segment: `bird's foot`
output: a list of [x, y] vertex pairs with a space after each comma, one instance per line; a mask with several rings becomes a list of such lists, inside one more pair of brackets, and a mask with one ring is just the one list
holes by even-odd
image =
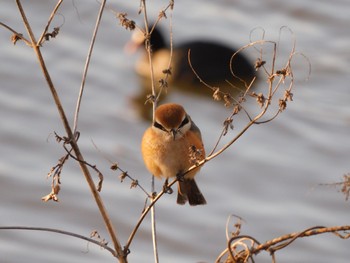
[[179, 172], [176, 176], [176, 177], [179, 182], [183, 182], [185, 180], [184, 176], [182, 172]]
[[168, 194], [172, 194], [173, 192], [172, 188], [168, 186], [168, 179], [166, 179], [164, 184], [163, 187], [163, 191]]

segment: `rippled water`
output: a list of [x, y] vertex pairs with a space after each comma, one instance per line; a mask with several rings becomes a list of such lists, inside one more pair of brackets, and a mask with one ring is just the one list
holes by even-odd
[[[231, 213], [244, 218], [242, 233], [253, 236], [261, 242], [316, 225], [332, 226], [349, 224], [349, 204], [336, 188], [319, 186], [318, 184], [337, 182], [349, 171], [350, 135], [349, 81], [350, 55], [349, 2], [340, 0], [332, 1], [228, 1], [215, 1], [175, 2], [174, 21], [174, 43], [201, 37], [208, 37], [237, 46], [248, 43], [250, 30], [257, 27], [265, 28], [267, 39], [277, 40], [280, 26], [287, 26], [295, 32], [298, 50], [307, 56], [312, 65], [312, 75], [308, 82], [297, 81], [293, 101], [279, 118], [269, 124], [253, 126], [243, 137], [221, 156], [203, 167], [197, 182], [209, 203], [203, 207], [176, 206], [174, 195], [166, 196], [157, 204], [157, 222], [160, 262], [213, 262], [226, 245], [225, 234], [226, 220]], [[50, 94], [32, 51], [22, 43], [13, 46], [9, 40], [11, 35], [6, 29], [0, 28], [0, 144], [0, 226], [18, 225], [58, 228], [86, 235], [96, 228], [104, 239], [108, 237], [84, 179], [77, 165], [71, 161], [64, 167], [59, 203], [42, 203], [39, 199], [50, 191], [50, 180], [45, 179], [48, 171], [65, 152], [56, 142], [52, 132], [65, 135]], [[124, 54], [123, 47], [131, 34], [119, 26], [112, 10], [123, 11], [135, 16], [140, 2], [115, 1], [110, 3], [103, 18], [88, 75], [80, 117], [79, 128], [81, 132], [80, 145], [85, 158], [98, 166], [105, 176], [102, 194], [121, 241], [125, 243], [143, 208], [144, 197], [141, 191], [129, 189], [128, 183], [120, 184], [118, 175], [109, 170], [110, 165], [105, 156], [113, 160], [148, 187], [150, 179], [141, 159], [139, 144], [143, 131], [150, 124], [138, 118], [129, 100], [138, 92], [138, 83], [132, 70], [137, 57]], [[55, 22], [55, 26], [63, 24], [58, 38], [45, 44], [42, 52], [68, 116], [72, 121], [83, 68], [92, 30], [99, 5], [94, 1], [65, 1]], [[107, 252], [79, 240], [50, 233], [11, 231], [0, 231], [0, 262], [114, 262]], [[349, 262], [349, 241], [326, 235], [303, 239], [277, 253], [277, 262]], [[201, 129], [208, 150], [212, 148], [228, 111], [206, 99], [173, 93], [170, 99], [184, 105]], [[141, 227], [131, 248], [129, 262], [152, 262], [153, 258], [149, 218]], [[55, 2], [23, 1], [36, 35], [40, 33]], [[0, 5], [0, 21], [21, 32], [25, 32], [14, 1], [2, 1]], [[165, 4], [158, 1], [149, 5], [149, 15], [155, 17]], [[305, 63], [296, 64], [295, 72], [305, 77]], [[267, 253], [257, 256], [257, 262], [271, 262]], [[289, 49], [281, 46], [281, 54]]]

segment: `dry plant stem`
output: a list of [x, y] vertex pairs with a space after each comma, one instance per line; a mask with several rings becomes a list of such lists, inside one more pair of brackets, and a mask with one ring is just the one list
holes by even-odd
[[[165, 193], [165, 192], [163, 189], [162, 191], [158, 193], [155, 197], [150, 200], [152, 200], [149, 206], [144, 210], [139, 219], [126, 244], [124, 250], [126, 251], [128, 250], [133, 239], [140, 226], [144, 219], [151, 209], [155, 204]], [[168, 187], [170, 187], [175, 184], [178, 180], [177, 178], [172, 181], [172, 182], [168, 184]], [[188, 170], [185, 174], [189, 172], [195, 168], [195, 167], [193, 168]]]
[[83, 94], [87, 74], [93, 49], [97, 34], [100, 23], [105, 6], [107, 0], [103, 0], [101, 3], [100, 9], [98, 15], [95, 26], [94, 30], [89, 49], [84, 69], [83, 76], [79, 93], [78, 99], [77, 101], [75, 114], [74, 121], [73, 131], [74, 135], [77, 131], [78, 121], [79, 111]]
[[[151, 45], [148, 38], [147, 40], [146, 38], [145, 46], [148, 56], [149, 63], [150, 67], [151, 79], [152, 99], [153, 98], [152, 102], [153, 106], [153, 113], [152, 118], [153, 122], [155, 118], [155, 110], [157, 106], [157, 101], [155, 100], [156, 96], [155, 86], [154, 81], [154, 72], [152, 60], [151, 49]], [[144, 18], [145, 30], [146, 36], [149, 36], [150, 31], [149, 30], [149, 26], [147, 13], [146, 2], [145, 0], [141, 0], [141, 4], [144, 14]]]
[[115, 255], [115, 253], [114, 249], [108, 246], [107, 244], [88, 237], [83, 236], [72, 232], [56, 229], [51, 228], [33, 227], [13, 226], [8, 226], [6, 227], [0, 227], [1, 230], [25, 230], [40, 231], [51, 232], [60, 234], [70, 236], [84, 240], [85, 240], [91, 243], [98, 245], [103, 248], [107, 250], [113, 255]]
[[[149, 40], [149, 38], [146, 39], [145, 46], [147, 52], [150, 68], [151, 79], [152, 97], [152, 104], [153, 108], [152, 113], [152, 120], [154, 123], [155, 119], [155, 112], [157, 105], [156, 91], [155, 89], [154, 72], [152, 60], [151, 48], [151, 44]], [[156, 226], [155, 209], [153, 196], [154, 188], [154, 177], [152, 174], [152, 196], [151, 200], [152, 200], [151, 204], [154, 204], [149, 206], [151, 210], [152, 230], [152, 237], [154, 253], [155, 262], [158, 263], [159, 258], [158, 257], [157, 241], [156, 238], [157, 238], [156, 231]], [[147, 13], [146, 2], [145, 0], [141, 0], [141, 5], [143, 10], [144, 16], [145, 32], [148, 37], [150, 33]], [[139, 220], [137, 227], [133, 230], [136, 230], [136, 231], [131, 234], [131, 240], [130, 237], [127, 244], [125, 247], [126, 251], [127, 251], [133, 238], [138, 228], [142, 221], [143, 221], [144, 217], [143, 218]], [[145, 215], [148, 213], [147, 209], [146, 208], [147, 213]]]
[[127, 261], [115, 232], [114, 228], [106, 210], [102, 200], [94, 184], [93, 180], [86, 164], [83, 162], [84, 160], [71, 129], [58, 95], [48, 72], [39, 47], [36, 43], [34, 35], [31, 28], [21, 4], [20, 0], [16, 0], [17, 5], [22, 17], [25, 26], [27, 30], [31, 40], [32, 46], [38, 59], [39, 63], [49, 87], [62, 121], [71, 145], [76, 157], [80, 160], [79, 165], [86, 179], [101, 214], [103, 218], [108, 232], [112, 240], [116, 252], [115, 256], [118, 257], [120, 262], [127, 262]]
[[[153, 248], [155, 263], [157, 263], [159, 262], [158, 249], [157, 243], [156, 226], [156, 217], [155, 206], [153, 206], [151, 210], [151, 214], [152, 234]], [[152, 203], [154, 197], [153, 193], [155, 193], [155, 178], [156, 177], [152, 176], [151, 188], [152, 190], [151, 198], [150, 199]]]
[[40, 46], [44, 38], [46, 33], [47, 33], [49, 27], [58, 9], [63, 1], [64, 0], [59, 0], [56, 5], [54, 9], [51, 14], [47, 24], [42, 34], [37, 43], [38, 46]]
[[[216, 152], [212, 154], [207, 156], [204, 160], [200, 161], [198, 165], [202, 165], [206, 162], [218, 156], [219, 155], [228, 148], [243, 135], [246, 131], [262, 117], [266, 112], [269, 106], [271, 100], [270, 96], [269, 99], [266, 100], [265, 105], [261, 112], [246, 125], [233, 139]], [[272, 86], [272, 82], [271, 81], [269, 85]], [[190, 170], [192, 168], [191, 166]], [[193, 169], [195, 168], [194, 166]]]
[[21, 34], [17, 32], [13, 29], [5, 24], [1, 22], [0, 21], [0, 25], [4, 27], [13, 33], [20, 39], [24, 41], [26, 45], [31, 46], [32, 46], [31, 42], [28, 40]]
[[[155, 206], [153, 206], [151, 210], [151, 214], [152, 228], [152, 235], [153, 247], [154, 257], [155, 263], [158, 263], [159, 261], [158, 251], [156, 229], [156, 219]], [[153, 201], [153, 197], [152, 196], [151, 201]]]
[[[293, 233], [282, 236], [266, 242], [258, 246], [252, 250], [252, 253], [256, 254], [262, 250], [267, 250], [271, 252], [272, 253], [276, 251], [285, 247], [290, 244], [298, 238], [312, 236], [327, 233], [332, 233], [339, 237], [343, 239], [347, 239], [350, 238], [350, 234], [348, 234], [344, 236], [339, 234], [338, 232], [341, 231], [349, 231], [350, 229], [350, 225], [346, 225], [348, 226], [339, 226], [331, 227], [317, 226], [307, 229], [301, 232]], [[277, 243], [283, 243], [275, 247], [272, 246], [279, 244]]]
[[[208, 156], [197, 164], [190, 167], [187, 171], [183, 173], [183, 177], [185, 175], [194, 169], [199, 166], [201, 166], [208, 161], [218, 156], [219, 155], [228, 148], [237, 140], [258, 120], [265, 114], [270, 104], [271, 100], [271, 96], [270, 96], [272, 91], [273, 79], [269, 82], [269, 95], [261, 112], [246, 125], [239, 134], [238, 134], [228, 143], [219, 150], [216, 152]], [[127, 251], [138, 229], [145, 217], [151, 209], [160, 198], [164, 193], [165, 193], [163, 189], [154, 199], [153, 197], [151, 204], [145, 209], [140, 218], [129, 238], [125, 248]], [[178, 181], [178, 179], [174, 179], [168, 186], [170, 187]]]
[[[223, 152], [228, 148], [236, 141], [254, 124], [256, 124], [259, 119], [265, 114], [268, 109], [270, 104], [271, 104], [273, 85], [274, 78], [271, 78], [269, 82], [269, 88], [268, 97], [263, 108], [261, 112], [253, 118], [251, 120], [233, 139], [216, 152], [209, 155], [204, 159], [197, 164], [190, 167], [188, 170], [183, 173], [183, 176], [190, 172], [196, 168], [203, 165], [208, 161], [215, 158]], [[140, 218], [138, 222], [128, 240], [126, 247], [129, 247], [132, 240], [144, 218], [147, 214], [151, 208], [165, 192], [163, 190], [154, 198], [149, 206], [145, 209]], [[168, 186], [170, 187], [178, 181], [178, 179], [174, 179]], [[274, 63], [271, 71], [274, 72]], [[200, 79], [201, 82], [207, 85], [205, 82]]]
[[[275, 262], [275, 252], [286, 247], [299, 238], [306, 237], [328, 233], [331, 233], [343, 239], [347, 239], [350, 238], [350, 234], [342, 235], [338, 232], [343, 231], [350, 231], [350, 226], [348, 225], [346, 226], [340, 226], [330, 227], [318, 226], [312, 227], [301, 232], [292, 233], [273, 239], [261, 244], [253, 237], [244, 235], [232, 237], [228, 242], [228, 247], [220, 253], [218, 257], [215, 262], [217, 263], [222, 262], [221, 259], [227, 254], [234, 258], [231, 248], [236, 245], [233, 241], [237, 240], [238, 243], [242, 239], [250, 240], [253, 242], [250, 249], [247, 247], [243, 250], [237, 253], [247, 254], [253, 261], [252, 255], [256, 255], [263, 250], [270, 252], [273, 262]], [[255, 243], [257, 245], [254, 247]]]
[[[171, 72], [171, 66], [173, 55], [173, 41], [172, 18], [172, 14], [171, 12], [170, 21], [170, 27], [169, 25], [170, 31], [170, 49], [169, 60], [167, 70], [170, 70]], [[158, 101], [160, 97], [163, 90], [163, 86], [162, 85], [158, 93], [157, 98], [156, 100]], [[168, 79], [170, 74], [168, 73], [166, 73], [165, 79], [166, 83]], [[167, 9], [171, 7], [171, 4], [170, 4], [162, 11], [165, 13]], [[155, 25], [157, 24], [160, 19], [160, 16], [159, 16], [157, 21]]]

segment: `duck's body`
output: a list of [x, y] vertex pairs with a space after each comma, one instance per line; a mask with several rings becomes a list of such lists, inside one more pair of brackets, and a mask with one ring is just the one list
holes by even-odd
[[[186, 80], [190, 85], [198, 85], [199, 81], [193, 72], [189, 65], [188, 58], [188, 51], [191, 50], [190, 57], [191, 64], [198, 75], [208, 84], [212, 86], [217, 86], [227, 80], [235, 83], [235, 79], [230, 70], [230, 59], [236, 51], [222, 44], [209, 41], [200, 40], [202, 41], [193, 41], [185, 43], [176, 48], [175, 53], [177, 56], [174, 61], [175, 66], [174, 71], [174, 76], [173, 80], [176, 81]], [[255, 71], [250, 62], [242, 55], [237, 53], [233, 59], [233, 71], [235, 75], [245, 80], [252, 79], [255, 75]]]
[[[171, 57], [171, 66], [170, 64], [171, 74], [167, 78], [168, 86], [172, 89], [179, 89], [188, 92], [193, 92], [207, 95], [213, 92], [203, 85], [196, 76], [189, 64], [188, 55], [190, 49], [190, 60], [193, 68], [202, 80], [213, 87], [220, 87], [220, 91], [227, 92], [234, 96], [239, 90], [246, 88], [242, 80], [249, 84], [256, 75], [253, 62], [249, 61], [243, 54], [237, 53], [232, 60], [232, 68], [234, 75], [231, 73], [230, 64], [232, 56], [236, 53], [235, 49], [226, 45], [210, 40], [197, 40], [185, 42], [178, 45], [174, 44], [172, 58], [169, 47], [166, 43], [162, 34], [159, 29], [155, 28], [152, 33], [150, 39], [152, 54], [152, 60], [154, 76], [157, 88], [159, 80], [165, 78], [163, 71], [169, 68], [169, 62]], [[148, 54], [145, 53], [138, 61], [136, 65], [136, 71], [141, 80], [142, 91], [140, 95], [140, 100], [144, 103], [146, 97], [145, 95], [150, 93], [151, 82], [151, 78]], [[138, 40], [139, 45], [144, 41], [141, 35], [142, 41]], [[233, 89], [232, 85], [236, 86]]]

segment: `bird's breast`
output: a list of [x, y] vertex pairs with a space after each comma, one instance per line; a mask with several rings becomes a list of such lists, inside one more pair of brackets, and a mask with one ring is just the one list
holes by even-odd
[[[182, 137], [175, 140], [166, 138], [159, 135], [151, 129], [148, 129], [145, 133], [142, 143], [142, 153], [147, 167], [153, 175], [160, 177], [162, 176], [167, 178], [176, 176], [177, 174], [185, 171], [193, 165], [190, 154], [191, 148], [195, 147], [203, 152], [203, 159], [204, 157], [204, 149], [201, 141], [193, 132], [188, 132]], [[199, 169], [195, 169], [198, 170], [193, 173], [188, 174], [188, 178], [192, 178]]]

